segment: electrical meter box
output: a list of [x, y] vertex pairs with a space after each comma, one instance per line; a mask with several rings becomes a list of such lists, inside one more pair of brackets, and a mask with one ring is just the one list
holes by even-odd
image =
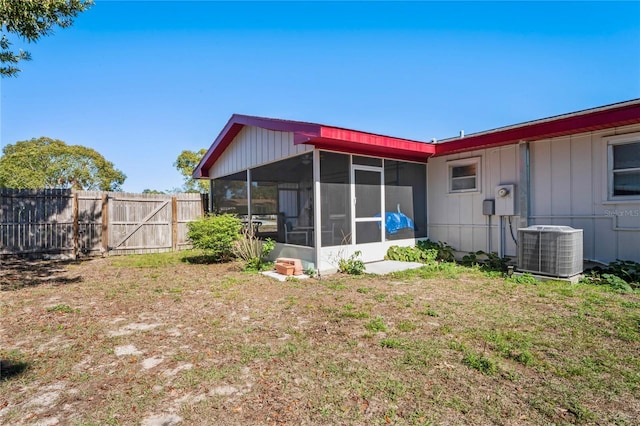
[[490, 199], [485, 199], [487, 200], [483, 200], [482, 211], [483, 215], [494, 215], [495, 213], [495, 201]]
[[500, 184], [495, 189], [495, 214], [499, 216], [513, 216], [516, 214], [515, 193], [515, 185], [511, 184]]

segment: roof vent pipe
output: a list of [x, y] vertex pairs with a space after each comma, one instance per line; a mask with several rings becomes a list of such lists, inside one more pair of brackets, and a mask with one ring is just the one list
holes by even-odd
[[460, 134], [459, 136], [460, 138], [464, 138], [464, 130], [460, 130]]

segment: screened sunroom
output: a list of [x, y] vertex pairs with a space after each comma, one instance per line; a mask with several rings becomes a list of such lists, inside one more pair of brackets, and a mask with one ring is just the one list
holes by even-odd
[[432, 153], [433, 145], [316, 124], [234, 115], [213, 144], [194, 173], [194, 177], [211, 179], [211, 212], [237, 214], [246, 226], [251, 227], [259, 238], [272, 238], [277, 244], [272, 256], [301, 258], [305, 266], [324, 272], [336, 269], [338, 260], [359, 251], [361, 259], [367, 262], [381, 260], [391, 245], [414, 245], [417, 239], [427, 238], [427, 213], [426, 160]]

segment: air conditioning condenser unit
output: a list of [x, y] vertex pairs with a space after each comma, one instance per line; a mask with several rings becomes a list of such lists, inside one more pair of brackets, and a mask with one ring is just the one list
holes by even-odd
[[565, 226], [541, 225], [536, 225], [525, 228], [518, 228], [518, 271], [564, 278], [570, 277], [579, 274], [583, 271], [583, 230]]

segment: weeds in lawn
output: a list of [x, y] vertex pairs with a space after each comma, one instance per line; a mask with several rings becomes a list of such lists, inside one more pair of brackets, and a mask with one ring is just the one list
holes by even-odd
[[423, 315], [424, 315], [432, 317], [438, 317], [439, 315], [437, 312], [428, 306], [421, 311], [422, 316]]
[[401, 340], [396, 338], [385, 338], [380, 341], [380, 345], [385, 348], [399, 348], [403, 346], [403, 344]]
[[492, 343], [496, 351], [505, 358], [514, 360], [526, 366], [530, 366], [534, 364], [534, 358], [530, 351], [530, 349], [533, 345], [529, 337], [514, 331], [491, 331], [485, 335], [486, 341]]
[[[640, 359], [637, 348], [640, 337], [640, 295], [615, 292], [606, 287], [550, 282], [523, 285], [473, 268], [443, 262], [388, 277], [334, 275], [298, 284], [274, 282], [258, 275], [243, 273], [237, 264], [197, 264], [180, 261], [194, 253], [158, 254], [125, 267], [126, 258], [107, 258], [72, 266], [81, 280], [61, 286], [38, 285], [4, 293], [0, 309], [4, 339], [1, 351], [0, 422], [8, 424], [45, 423], [52, 412], [61, 424], [146, 424], [161, 413], [177, 413], [185, 424], [462, 424], [635, 424], [640, 416]], [[64, 305], [76, 310], [72, 315], [51, 307]]]
[[340, 315], [342, 318], [365, 319], [369, 318], [370, 314], [367, 312], [361, 311], [357, 311], [353, 305], [352, 304], [348, 304], [344, 306]]
[[479, 371], [484, 374], [491, 375], [495, 374], [497, 371], [497, 367], [496, 363], [485, 355], [469, 350], [467, 350], [464, 354], [462, 362], [469, 367]]
[[387, 331], [387, 327], [385, 323], [383, 318], [381, 316], [377, 316], [365, 325], [365, 328], [370, 331], [375, 333], [379, 332], [383, 332]]
[[373, 297], [376, 302], [380, 303], [384, 302], [387, 298], [388, 297], [387, 294], [381, 293], [374, 295], [374, 297]]
[[509, 282], [515, 283], [518, 284], [535, 284], [538, 282], [535, 277], [527, 273], [523, 273], [525, 274], [515, 274], [505, 279]]
[[398, 304], [401, 307], [407, 308], [412, 306], [414, 298], [414, 296], [410, 294], [397, 294], [393, 296], [393, 298]]
[[65, 304], [60, 304], [53, 306], [49, 307], [46, 309], [48, 312], [67, 313], [74, 313], [79, 311], [79, 310], [71, 308], [71, 307]]
[[416, 330], [417, 326], [414, 322], [408, 320], [404, 320], [404, 321], [399, 322], [396, 327], [399, 331], [406, 332], [410, 332]]
[[111, 264], [112, 266], [120, 268], [152, 268], [159, 269], [177, 265], [184, 259], [184, 252], [172, 252], [170, 253], [160, 253], [144, 254], [120, 256], [114, 257]]

